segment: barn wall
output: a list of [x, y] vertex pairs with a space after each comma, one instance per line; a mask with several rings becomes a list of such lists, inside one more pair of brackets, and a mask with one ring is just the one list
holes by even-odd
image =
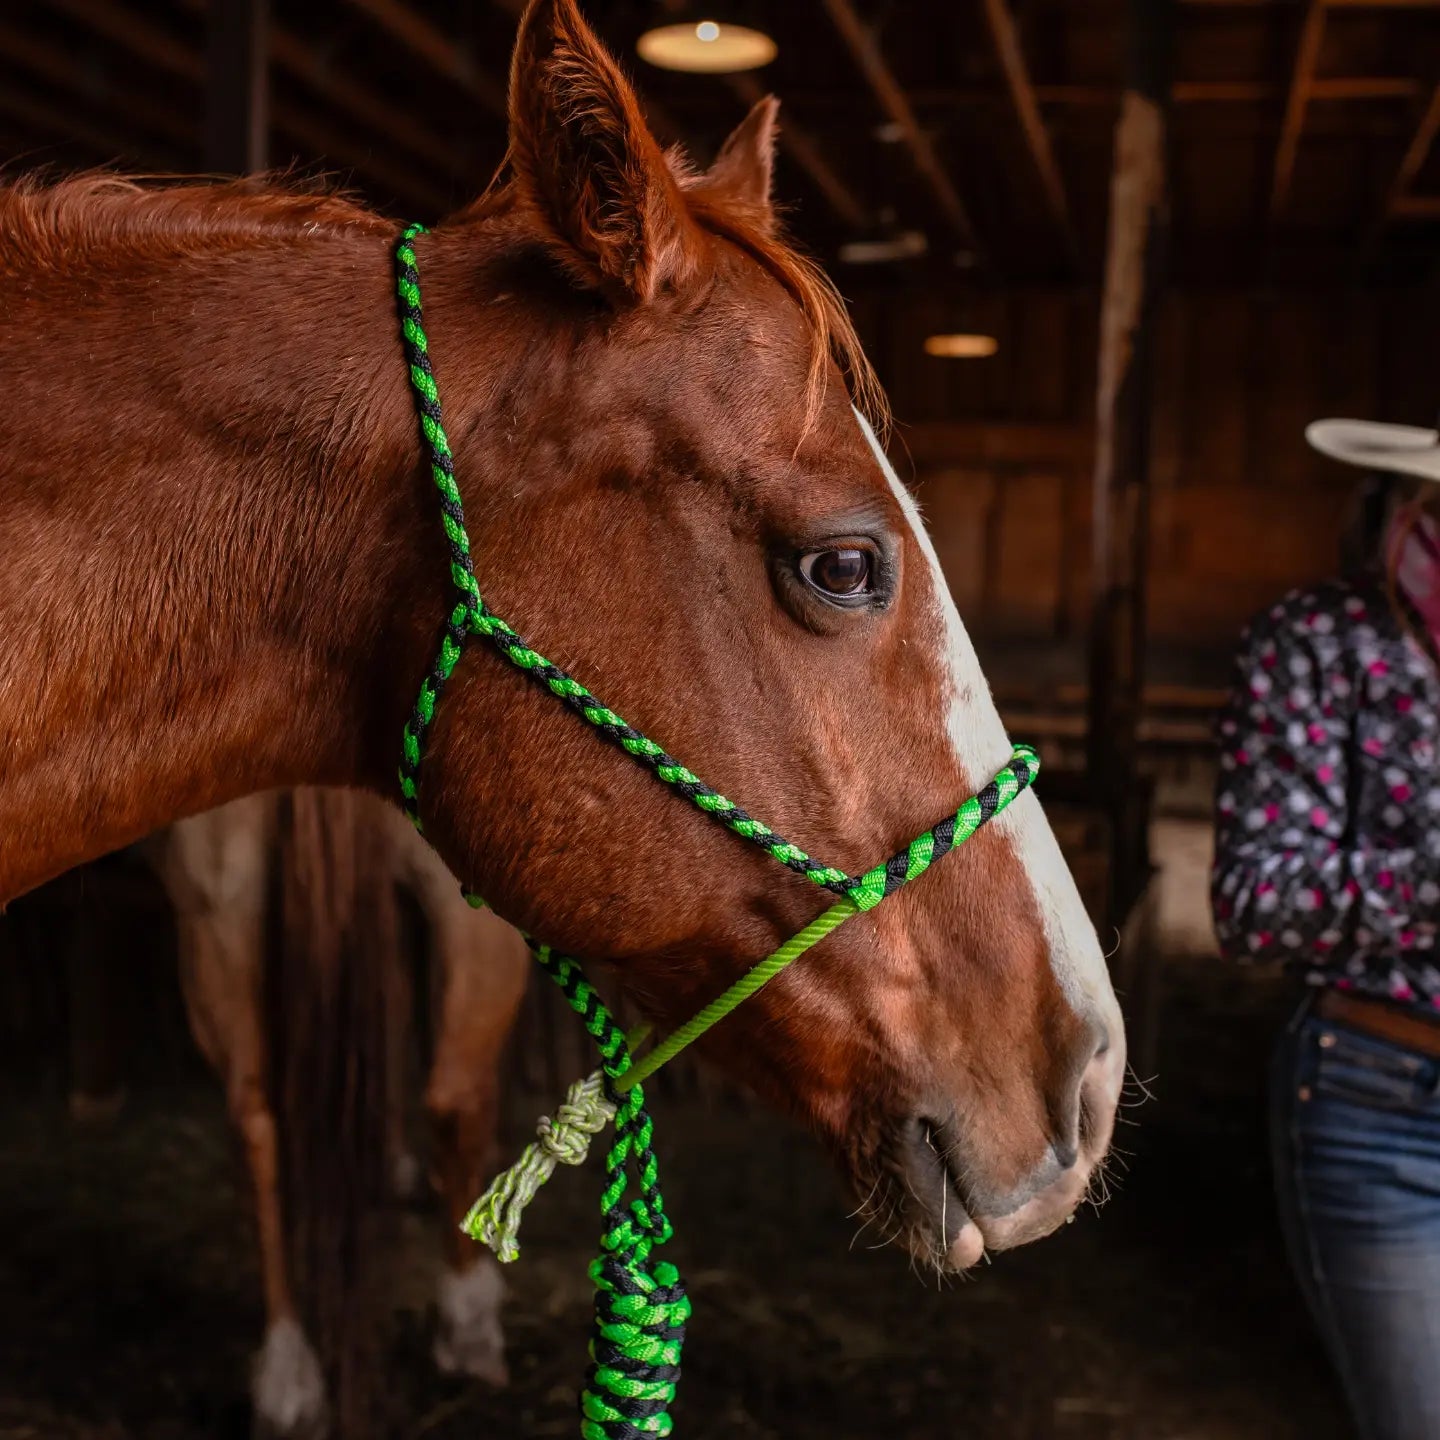
[[[1306, 421], [1332, 413], [1430, 423], [1440, 405], [1431, 359], [1440, 304], [1432, 292], [1358, 290], [1352, 293], [1197, 291], [1169, 296], [1161, 316], [1156, 394], [1150, 614], [1152, 641], [1161, 669], [1168, 662], [1179, 678], [1213, 679], [1246, 616], [1290, 586], [1331, 572], [1356, 490], [1356, 476], [1311, 454], [1302, 439]], [[937, 306], [923, 298], [875, 297], [857, 302], [857, 313], [889, 388], [946, 572], [967, 619], [982, 638], [1061, 643], [1084, 636], [1088, 610], [1090, 473], [1098, 299], [1091, 293], [1025, 291], [987, 297], [940, 323], [994, 331], [1002, 340], [1001, 354], [986, 362], [939, 361], [923, 355], [923, 338], [936, 327]]]

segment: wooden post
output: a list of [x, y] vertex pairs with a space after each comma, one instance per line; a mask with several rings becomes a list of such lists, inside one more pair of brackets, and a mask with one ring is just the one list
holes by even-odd
[[1127, 85], [1115, 137], [1107, 260], [1101, 316], [1093, 507], [1093, 601], [1088, 752], [1090, 776], [1113, 820], [1111, 911], [1116, 924], [1134, 899], [1146, 864], [1143, 809], [1135, 761], [1143, 686], [1151, 418], [1156, 319], [1167, 230], [1167, 140], [1174, 27], [1174, 0], [1129, 0], [1129, 56]]
[[207, 9], [207, 40], [205, 86], [205, 164], [214, 172], [236, 175], [253, 174], [267, 169], [268, 162], [269, 98], [268, 54], [269, 0], [210, 0]]

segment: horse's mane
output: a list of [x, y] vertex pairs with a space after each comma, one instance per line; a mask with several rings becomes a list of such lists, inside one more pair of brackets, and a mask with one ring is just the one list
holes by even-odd
[[[133, 178], [94, 170], [54, 181], [28, 175], [0, 184], [0, 274], [8, 277], [90, 263], [100, 254], [162, 258], [249, 246], [258, 240], [350, 231], [372, 235], [394, 234], [396, 226], [351, 195], [320, 180], [302, 181], [284, 174], [228, 182]], [[889, 415], [883, 391], [862, 348], [844, 300], [817, 263], [794, 248], [769, 223], [726, 196], [706, 187], [700, 177], [687, 178], [687, 197], [699, 225], [750, 255], [798, 304], [813, 336], [812, 398], [818, 399], [828, 361], [834, 359], [845, 376], [854, 402], [880, 427]], [[459, 223], [497, 217], [511, 209], [511, 187], [499, 182], [454, 218]]]
[[99, 253], [166, 256], [206, 253], [251, 244], [258, 239], [350, 230], [373, 234], [391, 233], [395, 226], [347, 194], [321, 181], [303, 183], [288, 175], [205, 184], [166, 177], [143, 181], [102, 170], [52, 180], [28, 175], [0, 184], [0, 274], [13, 275], [89, 262]]

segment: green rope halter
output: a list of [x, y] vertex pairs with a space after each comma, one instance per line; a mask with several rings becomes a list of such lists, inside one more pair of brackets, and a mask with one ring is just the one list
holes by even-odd
[[461, 1227], [507, 1262], [517, 1258], [520, 1214], [559, 1163], [581, 1164], [591, 1139], [613, 1118], [616, 1138], [606, 1157], [601, 1253], [589, 1270], [596, 1287], [596, 1313], [590, 1348], [592, 1361], [581, 1398], [581, 1440], [634, 1440], [668, 1435], [689, 1302], [675, 1266], [652, 1257], [673, 1233], [662, 1199], [642, 1083], [847, 920], [872, 908], [924, 872], [1010, 805], [1038, 775], [1039, 758], [1031, 748], [1017, 745], [1009, 762], [984, 789], [885, 863], [858, 877], [818, 862], [709, 786], [592, 695], [585, 687], [529, 647], [483, 600], [476, 577], [425, 333], [414, 239], [425, 227], [412, 225], [396, 248], [397, 286], [403, 342], [426, 451], [440, 500], [455, 597], [437, 657], [404, 730], [400, 783], [405, 810], [419, 830], [419, 771], [436, 707], [470, 636], [478, 634], [615, 744], [706, 814], [838, 898], [837, 902], [637, 1062], [628, 1040], [574, 959], [527, 938], [542, 968], [555, 980], [597, 1044], [602, 1063], [594, 1075], [572, 1087], [555, 1117], [542, 1119], [537, 1139], [473, 1208]]

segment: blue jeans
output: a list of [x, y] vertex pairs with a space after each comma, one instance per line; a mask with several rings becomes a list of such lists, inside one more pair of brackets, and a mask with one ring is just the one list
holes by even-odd
[[1361, 1440], [1436, 1440], [1440, 1435], [1440, 1061], [1315, 1017], [1308, 998], [1295, 1015], [1276, 1052], [1271, 1085], [1272, 1146], [1281, 1219], [1295, 1273], [1344, 1386]]

